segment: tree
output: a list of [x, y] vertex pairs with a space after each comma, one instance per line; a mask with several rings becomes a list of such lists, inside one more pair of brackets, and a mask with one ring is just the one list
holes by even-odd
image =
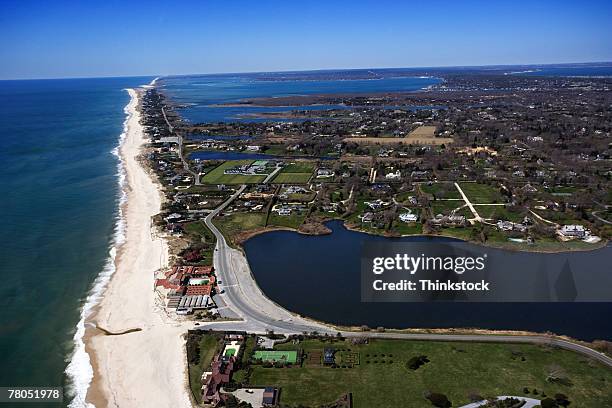
[[426, 393], [425, 398], [429, 400], [432, 404], [433, 406], [441, 408], [448, 408], [452, 407], [452, 403], [451, 402], [444, 394], [436, 393], [428, 393], [430, 392]]

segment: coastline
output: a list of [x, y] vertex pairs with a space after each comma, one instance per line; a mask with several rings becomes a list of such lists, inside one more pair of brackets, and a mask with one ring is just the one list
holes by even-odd
[[[126, 199], [121, 211], [125, 219], [125, 240], [118, 249], [114, 264], [115, 270], [98, 303], [86, 317], [84, 338], [85, 348], [91, 362], [91, 378], [83, 401], [83, 389], [77, 391], [70, 407], [93, 406], [152, 406], [157, 407], [180, 406], [191, 406], [187, 391], [187, 380], [183, 334], [193, 324], [174, 321], [165, 316], [153, 289], [153, 273], [168, 264], [168, 249], [166, 241], [151, 230], [151, 217], [159, 212], [163, 198], [159, 187], [138, 160], [145, 141], [138, 108], [139, 95], [137, 90], [128, 89], [131, 98], [126, 110], [127, 117], [124, 136], [119, 151], [126, 181], [124, 188]], [[86, 379], [73, 381], [77, 387], [85, 386]]]

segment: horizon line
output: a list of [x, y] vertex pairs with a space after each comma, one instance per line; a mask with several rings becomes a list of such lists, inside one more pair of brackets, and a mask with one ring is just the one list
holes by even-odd
[[542, 63], [526, 63], [504, 64], [464, 65], [415, 66], [375, 67], [332, 68], [295, 69], [291, 69], [275, 71], [264, 70], [260, 71], [235, 71], [194, 73], [168, 74], [117, 75], [85, 76], [47, 77], [21, 78], [0, 78], [0, 82], [19, 81], [68, 80], [77, 79], [103, 79], [124, 78], [157, 77], [161, 79], [165, 77], [229, 75], [280, 73], [319, 72], [369, 70], [412, 69], [431, 69], [454, 68], [491, 68], [514, 67], [533, 67], [556, 66], [581, 65], [598, 64], [608, 64], [612, 65], [612, 60], [607, 61], [566, 62]]

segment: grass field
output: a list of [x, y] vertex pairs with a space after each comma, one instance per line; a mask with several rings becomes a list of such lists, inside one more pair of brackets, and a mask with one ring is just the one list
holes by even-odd
[[269, 350], [259, 350], [254, 352], [254, 359], [265, 361], [274, 362], [278, 361], [283, 362], [291, 363], [293, 364], [297, 362], [297, 351], [293, 350], [289, 351]]
[[279, 215], [275, 213], [271, 213], [268, 219], [268, 226], [273, 226], [293, 228], [297, 229], [303, 223], [306, 216], [306, 212], [302, 213], [304, 214], [294, 213], [288, 216]]
[[434, 216], [438, 214], [446, 215], [450, 215], [453, 210], [458, 209], [455, 213], [457, 215], [463, 215], [470, 219], [473, 215], [467, 207], [460, 209], [457, 208], [465, 206], [465, 201], [453, 200], [448, 201], [446, 200], [437, 200], [430, 203]]
[[398, 220], [394, 220], [392, 226], [392, 231], [397, 233], [401, 235], [415, 235], [422, 234], [422, 224], [418, 222], [408, 223], [403, 222]]
[[311, 176], [311, 173], [285, 173], [282, 171], [276, 175], [272, 182], [274, 184], [304, 184], [308, 182]]
[[235, 184], [252, 184], [261, 183], [266, 177], [266, 175], [252, 175], [230, 174], [224, 174], [224, 170], [240, 165], [250, 164], [254, 162], [253, 160], [231, 160], [223, 163], [202, 177], [201, 182], [207, 184], [226, 184], [230, 185]]
[[429, 194], [439, 199], [458, 199], [462, 198], [455, 186], [451, 183], [432, 183], [431, 185], [424, 183], [419, 185], [419, 187], [423, 193]]
[[510, 211], [504, 206], [489, 206], [475, 205], [474, 207], [480, 216], [484, 218], [498, 220], [506, 220], [514, 222], [518, 222], [522, 221], [525, 215], [517, 212]]
[[498, 189], [492, 186], [485, 184], [464, 182], [459, 184], [464, 193], [473, 204], [477, 204], [502, 203], [502, 197]]
[[289, 164], [282, 169], [273, 180], [272, 183], [277, 184], [303, 184], [307, 183], [311, 176], [315, 166], [313, 162], [305, 161], [297, 161]]
[[245, 231], [264, 227], [265, 225], [266, 214], [262, 213], [235, 213], [215, 218], [214, 222], [217, 227], [221, 230], [223, 234], [230, 242], [234, 242], [236, 235]]
[[[477, 393], [484, 396], [511, 395], [525, 395], [522, 388], [537, 389], [539, 398], [544, 391], [548, 397], [560, 392], [568, 396], [574, 407], [612, 407], [612, 371], [575, 353], [541, 346], [474, 343], [418, 342], [391, 340], [370, 340], [370, 344], [354, 345], [348, 342], [337, 342], [332, 344], [315, 340], [308, 340], [296, 345], [283, 344], [283, 349], [298, 348], [317, 353], [329, 346], [359, 354], [359, 363], [350, 368], [331, 368], [311, 363], [299, 368], [282, 369], [253, 366], [250, 383], [254, 386], [274, 385], [282, 388], [281, 403], [290, 406], [301, 404], [307, 406], [319, 406], [335, 400], [343, 393], [352, 392], [355, 408], [384, 407], [432, 407], [422, 394], [427, 391], [438, 392], [447, 395], [455, 407], [469, 403], [469, 393]], [[558, 366], [566, 373], [571, 385], [547, 382], [547, 374], [554, 366]], [[410, 357], [425, 355], [431, 361], [417, 370], [407, 369], [406, 364]]]

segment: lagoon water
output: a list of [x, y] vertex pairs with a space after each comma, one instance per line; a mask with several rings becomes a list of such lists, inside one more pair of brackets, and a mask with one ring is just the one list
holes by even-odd
[[[338, 80], [268, 80], [276, 74], [267, 74], [267, 80], [262, 80], [258, 74], [221, 75], [171, 77], [165, 78], [159, 82], [159, 86], [174, 102], [188, 106], [178, 110], [182, 117], [193, 123], [233, 121], [237, 120], [248, 121], [265, 121], [261, 119], [251, 119], [238, 116], [245, 113], [280, 112], [294, 110], [304, 110], [305, 107], [221, 107], [213, 105], [236, 102], [246, 98], [291, 96], [296, 95], [330, 94], [399, 91], [415, 91], [439, 83], [440, 79], [432, 78], [406, 77], [396, 77], [390, 76], [376, 79]], [[345, 107], [336, 105], [314, 105], [307, 108], [311, 110], [340, 109]], [[282, 78], [282, 74], [278, 73], [278, 79]]]
[[[586, 340], [601, 339], [612, 339], [612, 303], [463, 303], [459, 302], [419, 303], [361, 303], [360, 257], [363, 242], [416, 242], [453, 241], [449, 238], [411, 237], [389, 239], [346, 230], [339, 221], [333, 221], [328, 224], [334, 232], [330, 235], [308, 236], [288, 231], [275, 231], [256, 236], [247, 241], [244, 246], [251, 269], [261, 289], [273, 300], [291, 311], [323, 321], [344, 325], [367, 325], [371, 327], [404, 328], [475, 327], [479, 328], [526, 330], [540, 332], [550, 331]], [[507, 253], [508, 261], [514, 263], [518, 269], [521, 264], [542, 262], [542, 257], [567, 256], [576, 274], [587, 273], [593, 268], [610, 269], [609, 260], [612, 256], [612, 245], [598, 251], [563, 254]], [[472, 245], [477, 253], [481, 253], [483, 247]], [[487, 252], [500, 251], [488, 248]]]
[[[119, 195], [117, 158], [113, 153], [123, 129], [124, 107], [130, 98], [124, 88], [150, 83], [151, 78], [117, 78], [113, 79], [95, 79], [0, 81], [0, 161], [2, 165], [0, 188], [0, 221], [2, 228], [0, 239], [0, 352], [0, 385], [66, 386], [68, 382], [64, 372], [74, 348], [73, 336], [85, 298], [94, 281], [106, 266], [115, 237]], [[76, 364], [72, 370], [85, 369]]]

